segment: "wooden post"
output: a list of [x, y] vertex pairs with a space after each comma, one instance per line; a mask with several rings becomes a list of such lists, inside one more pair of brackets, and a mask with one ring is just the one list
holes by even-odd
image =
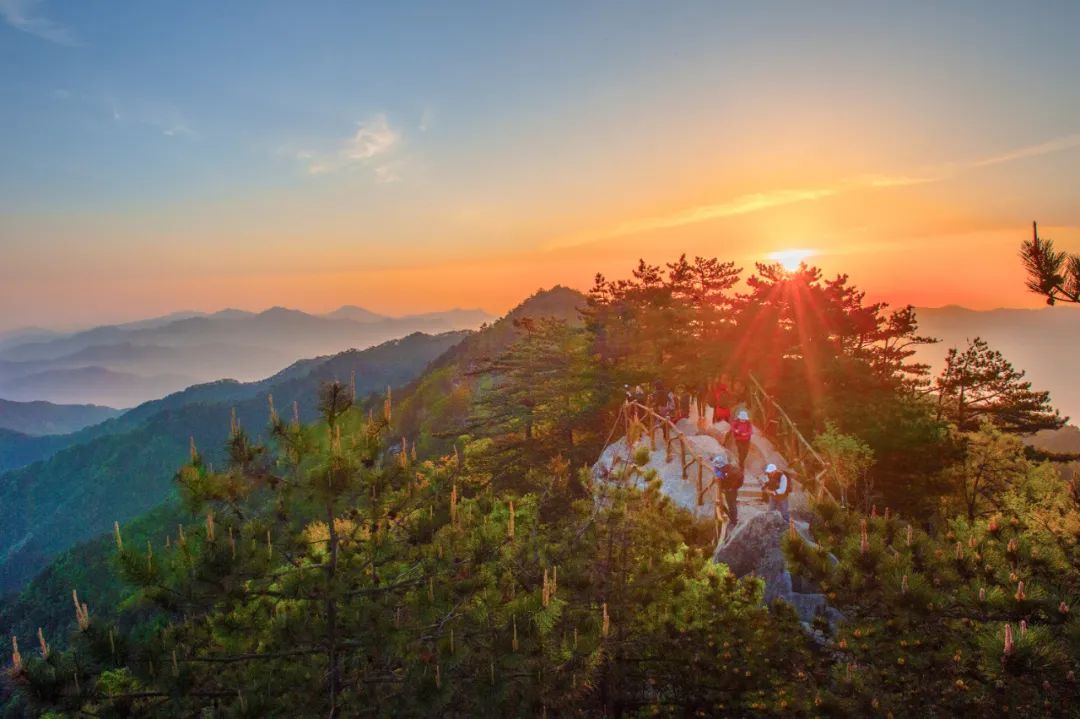
[[[697, 478], [696, 488], [697, 500], [697, 506], [703, 506], [704, 502], [704, 496], [703, 477], [701, 472], [699, 471]], [[700, 462], [699, 465], [700, 468]]]
[[680, 435], [679, 439], [680, 449], [680, 461], [682, 468], [681, 475], [683, 480], [687, 479], [686, 445], [684, 438]]
[[655, 423], [656, 415], [651, 410], [649, 413], [649, 420], [650, 448], [654, 453], [656, 450], [656, 439], [655, 435], [656, 427], [656, 421]]

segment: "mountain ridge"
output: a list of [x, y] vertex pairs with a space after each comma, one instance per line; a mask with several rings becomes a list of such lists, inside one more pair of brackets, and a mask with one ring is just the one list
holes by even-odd
[[[346, 312], [355, 318], [319, 316], [283, 307], [273, 307], [257, 314], [231, 310], [191, 316], [187, 313], [121, 325], [100, 326], [89, 330], [45, 339], [33, 338], [0, 347], [0, 397], [23, 401], [39, 399], [60, 403], [90, 403], [114, 406], [131, 406], [162, 396], [186, 386], [226, 377], [252, 382], [300, 358], [333, 354], [352, 348], [366, 348], [415, 332], [434, 333], [477, 328], [492, 318], [482, 311], [460, 310], [392, 318], [370, 314], [355, 320], [359, 307]], [[87, 382], [88, 373], [98, 372], [100, 380]]]
[[122, 410], [93, 404], [63, 405], [42, 401], [18, 402], [0, 399], [0, 428], [14, 431], [29, 436], [38, 436], [67, 434], [118, 416]]

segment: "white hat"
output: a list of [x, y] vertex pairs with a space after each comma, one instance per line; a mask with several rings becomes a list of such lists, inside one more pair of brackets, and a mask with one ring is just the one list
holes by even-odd
[[746, 421], [750, 419], [749, 414], [747, 410], [743, 409], [738, 413], [737, 417], [738, 419]]
[[779, 471], [777, 465], [771, 463], [766, 466], [765, 471], [766, 474], [770, 474]]
[[730, 463], [726, 455], [720, 454], [712, 457], [712, 464], [716, 466], [725, 466]]

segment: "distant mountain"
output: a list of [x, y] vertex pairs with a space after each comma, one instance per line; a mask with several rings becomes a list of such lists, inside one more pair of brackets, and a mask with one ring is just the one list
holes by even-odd
[[466, 309], [457, 308], [446, 311], [434, 313], [411, 315], [400, 319], [416, 322], [428, 322], [467, 327], [471, 329], [475, 329], [486, 323], [490, 323], [497, 318], [481, 309]]
[[1045, 451], [1057, 454], [1080, 454], [1080, 427], [1073, 425], [1068, 425], [1057, 430], [1044, 430], [1037, 433], [1028, 440], [1029, 444]]
[[38, 327], [27, 327], [7, 331], [0, 333], [0, 349], [18, 344], [36, 341], [43, 341], [59, 337], [62, 333], [56, 331]]
[[198, 403], [236, 403], [256, 395], [267, 388], [281, 382], [302, 377], [332, 357], [327, 356], [299, 361], [266, 379], [255, 382], [239, 382], [235, 380], [222, 380], [194, 385], [156, 400], [147, 401], [114, 418], [69, 434], [46, 437], [34, 437], [14, 432], [0, 434], [0, 473], [47, 459], [60, 450], [69, 447], [84, 444], [101, 437], [132, 430], [159, 413]]
[[34, 436], [64, 434], [74, 432], [90, 425], [96, 424], [119, 415], [121, 411], [108, 407], [93, 405], [59, 405], [44, 401], [18, 402], [0, 399], [0, 428]]
[[[90, 367], [98, 367], [144, 377], [156, 375], [176, 375], [188, 377], [191, 382], [226, 377], [247, 381], [267, 376], [295, 359], [289, 352], [274, 348], [224, 343], [167, 346], [122, 342], [114, 344], [93, 345], [54, 359], [12, 361], [0, 361], [0, 386], [46, 370], [69, 370]], [[143, 400], [163, 394], [160, 390], [150, 395], [138, 397]], [[193, 367], [197, 374], [189, 374]]]
[[42, 400], [60, 403], [75, 403], [108, 404], [124, 407], [136, 405], [148, 397], [159, 396], [195, 383], [195, 379], [189, 376], [165, 374], [145, 376], [93, 366], [68, 369], [50, 369], [21, 376], [0, 382], [0, 397], [18, 401]]
[[460, 310], [395, 318], [386, 317], [348, 305], [324, 317], [278, 306], [257, 314], [229, 309], [211, 315], [186, 312], [128, 324], [101, 327], [56, 337], [29, 335], [0, 348], [0, 397], [19, 400], [40, 399], [63, 403], [91, 402], [115, 406], [129, 406], [164, 395], [186, 385], [229, 377], [249, 382], [302, 357], [331, 354], [351, 348], [364, 348], [415, 332], [433, 333], [478, 327], [492, 318], [481, 310]]
[[979, 311], [953, 306], [939, 308], [917, 308], [921, 333], [939, 338], [941, 343], [920, 349], [919, 357], [932, 365], [935, 371], [941, 370], [948, 347], [963, 347], [969, 338], [982, 337], [1018, 368], [1026, 371], [1035, 388], [1050, 391], [1053, 403], [1065, 414], [1075, 419], [1080, 418], [1080, 375], [1072, 358], [1080, 356], [1080, 308], [1060, 306], [1037, 309], [1003, 309]]
[[0, 476], [6, 471], [26, 466], [52, 455], [70, 445], [70, 435], [51, 435], [33, 436], [8, 429], [0, 428]]
[[345, 305], [335, 310], [321, 316], [331, 319], [344, 319], [362, 323], [367, 322], [384, 321], [392, 318], [387, 316], [378, 314], [364, 308], [353, 305]]
[[304, 422], [316, 418], [319, 386], [330, 379], [349, 381], [355, 373], [358, 394], [363, 395], [412, 381], [436, 358], [467, 336], [460, 332], [431, 336], [417, 333], [363, 351], [353, 350], [294, 365], [275, 376], [254, 384], [223, 382], [200, 386], [146, 405], [100, 425], [81, 431], [82, 440], [56, 452], [47, 460], [0, 475], [0, 505], [4, 511], [4, 521], [0, 523], [0, 594], [17, 589], [56, 554], [109, 528], [114, 520], [124, 521], [146, 511], [173, 495], [172, 476], [188, 454], [188, 438], [192, 436], [209, 462], [221, 462], [232, 409], [253, 436], [264, 435], [267, 424], [267, 398], [270, 393], [283, 414], [296, 402]]

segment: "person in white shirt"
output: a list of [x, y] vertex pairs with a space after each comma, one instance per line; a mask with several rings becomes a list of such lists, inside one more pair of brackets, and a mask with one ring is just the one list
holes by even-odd
[[790, 517], [788, 505], [788, 497], [791, 491], [791, 482], [787, 475], [774, 464], [768, 464], [765, 470], [764, 491], [767, 498], [769, 509], [779, 511], [784, 520], [788, 521]]

